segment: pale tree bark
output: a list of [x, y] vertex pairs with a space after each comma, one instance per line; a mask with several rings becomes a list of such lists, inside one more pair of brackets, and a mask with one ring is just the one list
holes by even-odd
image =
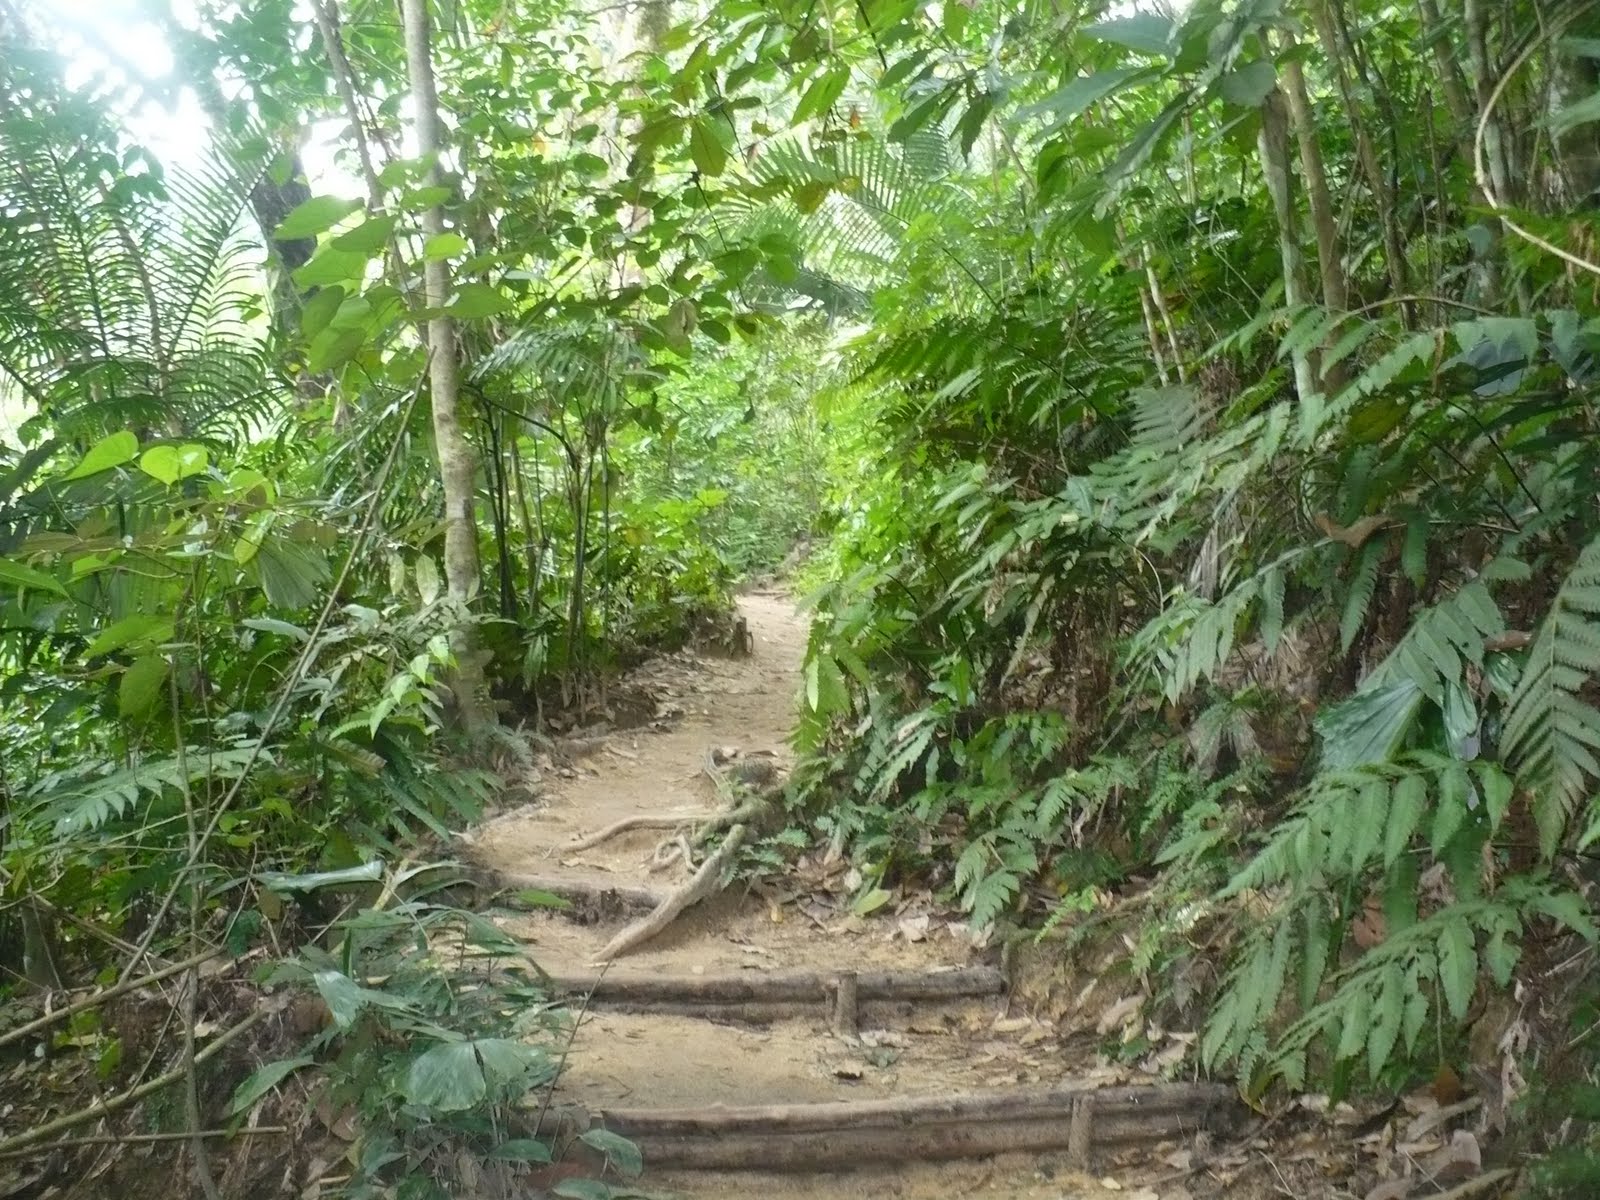
[[[424, 266], [424, 300], [432, 314], [427, 325], [432, 423], [445, 503], [445, 542], [444, 565], [448, 596], [458, 610], [451, 641], [458, 665], [454, 686], [463, 723], [470, 729], [493, 723], [494, 717], [486, 695], [483, 669], [467, 619], [479, 582], [475, 494], [476, 464], [459, 417], [459, 364], [453, 319], [440, 313], [450, 295], [450, 271], [444, 258], [428, 258]], [[402, 0], [407, 59], [419, 152], [429, 162], [427, 183], [433, 187], [441, 181], [438, 163], [443, 144], [431, 55], [428, 0]], [[443, 205], [435, 203], [422, 216], [423, 231], [429, 238], [446, 232]]]
[[[1292, 309], [1306, 304], [1309, 299], [1295, 211], [1293, 181], [1289, 165], [1289, 125], [1286, 101], [1282, 90], [1274, 86], [1261, 105], [1261, 126], [1258, 132], [1258, 151], [1265, 181], [1274, 209], [1278, 231], [1286, 302]], [[1303, 404], [1309, 404], [1318, 391], [1309, 354], [1303, 347], [1294, 349], [1291, 356], [1297, 393]]]
[[[1378, 156], [1345, 65], [1345, 45], [1328, 4], [1340, 0], [1310, 0], [1309, 9], [1332, 76], [1338, 88], [1354, 138], [1358, 157], [1376, 208], [1384, 245], [1384, 258], [1393, 295], [1402, 298], [1410, 294], [1403, 238], [1395, 208], [1395, 197]], [[1412, 305], [1402, 301], [1400, 308], [1405, 325], [1412, 324]]]
[[[1461, 159], [1470, 167], [1474, 160], [1473, 132], [1476, 126], [1477, 107], [1468, 90], [1449, 30], [1443, 20], [1436, 0], [1417, 0], [1425, 42], [1430, 45], [1439, 74], [1445, 101], [1455, 127], [1453, 131]], [[1480, 264], [1484, 293], [1491, 301], [1500, 293], [1500, 232], [1492, 221], [1488, 226], [1493, 242], [1490, 252], [1482, 256]], [[1474, 177], [1471, 184], [1472, 203], [1480, 207], [1489, 207], [1485, 196]]]
[[1302, 69], [1298, 61], [1290, 60], [1283, 63], [1287, 103], [1298, 145], [1302, 170], [1306, 183], [1307, 198], [1318, 247], [1318, 264], [1323, 303], [1329, 310], [1340, 311], [1348, 307], [1348, 289], [1338, 243], [1337, 225], [1316, 128]]

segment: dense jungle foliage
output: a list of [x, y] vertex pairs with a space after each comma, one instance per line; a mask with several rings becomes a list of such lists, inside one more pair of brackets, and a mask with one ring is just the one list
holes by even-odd
[[[1155, 1010], [1200, 1033], [1191, 1067], [1267, 1088], [1400, 1086], [1445, 1068], [1488, 1072], [1513, 1110], [1537, 1071], [1558, 1114], [1595, 1114], [1594, 844], [1600, 840], [1600, 13], [1563, 0], [1196, 0], [1189, 4], [963, 0], [411, 1], [122, 2], [113, 16], [0, 0], [0, 997], [136, 976], [162, 961], [269, 945], [280, 975], [315, 986], [337, 1018], [318, 1052], [386, 1138], [350, 1187], [378, 1186], [427, 1139], [464, 1138], [502, 1165], [541, 1153], [529, 1138], [495, 1145], [477, 1114], [554, 1076], [557, 1052], [438, 964], [412, 925], [449, 927], [499, 954], [492, 932], [422, 889], [393, 920], [384, 909], [420, 840], [472, 822], [545, 724], [593, 710], [620, 663], [721, 633], [736, 587], [812, 547], [798, 577], [813, 605], [789, 842], [830, 841], [862, 866], [867, 888], [930, 881], [981, 926], [1059, 954], [1112, 929]], [[387, 885], [333, 940], [284, 925], [282, 898], [361, 878]], [[188, 120], [186, 160], [165, 162], [136, 131]], [[169, 70], [119, 44], [118, 21], [169, 48]], [[354, 1036], [374, 1020], [407, 1032], [406, 1048]], [[1553, 1195], [1585, 1168], [1559, 1155], [1547, 1170]]]

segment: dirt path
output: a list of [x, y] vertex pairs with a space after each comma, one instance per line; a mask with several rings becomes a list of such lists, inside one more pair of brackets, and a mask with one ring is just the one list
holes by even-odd
[[[660, 1013], [590, 1011], [579, 1031], [557, 1097], [592, 1108], [704, 1109], [716, 1105], [764, 1105], [941, 1096], [1074, 1081], [1073, 1054], [1049, 1025], [1010, 1011], [1004, 996], [965, 1001], [864, 1005], [859, 1036], [838, 1036], [825, 1012], [797, 1013], [754, 1025], [727, 1011]], [[648, 727], [572, 739], [573, 758], [550, 779], [539, 803], [495, 818], [475, 832], [469, 855], [492, 871], [598, 886], [668, 889], [688, 876], [681, 866], [661, 875], [649, 871], [650, 854], [665, 834], [657, 829], [628, 833], [577, 853], [570, 843], [627, 816], [706, 812], [720, 803], [704, 765], [711, 747], [737, 748], [744, 757], [768, 754], [785, 766], [807, 628], [784, 596], [754, 593], [740, 603], [754, 639], [753, 656], [731, 660], [679, 655], [647, 665], [636, 680], [654, 692], [659, 718]], [[664, 934], [608, 968], [607, 982], [737, 975], [755, 980], [775, 973], [861, 971], [933, 972], [970, 966], [982, 959], [960, 923], [916, 905], [887, 906], [867, 919], [850, 913], [840, 863], [830, 884], [821, 875], [791, 880], [777, 894], [727, 893], [684, 913]], [[759, 1175], [739, 1173], [646, 1174], [650, 1192], [709, 1198], [788, 1196], [835, 1200], [871, 1195], [928, 1199], [974, 1195], [1059, 1200], [1113, 1195], [1097, 1179], [1065, 1170], [1065, 1154], [1048, 1154], [867, 1169], [846, 1175]], [[600, 950], [632, 914], [614, 913], [585, 924], [558, 913], [500, 913], [496, 920], [526, 945], [531, 958], [553, 975], [591, 974]], [[1182, 1200], [1175, 1190], [1158, 1200]]]

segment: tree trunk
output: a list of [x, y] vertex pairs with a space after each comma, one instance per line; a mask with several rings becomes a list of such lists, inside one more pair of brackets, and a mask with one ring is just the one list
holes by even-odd
[[[1358, 157], [1374, 201], [1384, 244], [1384, 257], [1391, 288], [1395, 297], [1406, 297], [1410, 291], [1403, 239], [1395, 209], [1395, 195], [1383, 170], [1345, 66], [1345, 47], [1329, 6], [1330, 0], [1312, 0], [1309, 7], [1331, 73], [1342, 97], [1355, 142]], [[1404, 323], [1409, 327], [1413, 320], [1412, 304], [1402, 300], [1400, 309]]]
[[[494, 722], [485, 692], [482, 663], [478, 658], [467, 617], [479, 583], [475, 495], [476, 465], [459, 417], [459, 364], [452, 318], [439, 314], [451, 294], [449, 267], [443, 258], [429, 258], [424, 265], [425, 304], [433, 314], [427, 324], [432, 421], [445, 505], [445, 541], [444, 564], [448, 595], [457, 609], [451, 641], [456, 660], [456, 674], [453, 684], [463, 723], [470, 729]], [[403, 0], [406, 52], [414, 106], [419, 154], [429, 162], [428, 185], [440, 183], [438, 160], [443, 147], [431, 57], [428, 0]], [[423, 232], [430, 238], [446, 232], [443, 204], [434, 204], [422, 214]]]
[[1299, 148], [1302, 170], [1306, 180], [1307, 196], [1318, 247], [1318, 261], [1323, 303], [1331, 311], [1340, 311], [1348, 307], [1348, 290], [1338, 245], [1337, 226], [1315, 123], [1301, 66], [1297, 60], [1283, 63], [1288, 107]]
[[[1289, 161], [1289, 138], [1287, 106], [1282, 90], [1275, 86], [1261, 105], [1261, 127], [1258, 133], [1258, 150], [1265, 180], [1274, 208], [1278, 228], [1286, 304], [1292, 309], [1305, 305], [1309, 300], [1297, 226]], [[1303, 405], [1310, 404], [1318, 391], [1309, 355], [1304, 348], [1296, 348], [1291, 355], [1297, 392]]]

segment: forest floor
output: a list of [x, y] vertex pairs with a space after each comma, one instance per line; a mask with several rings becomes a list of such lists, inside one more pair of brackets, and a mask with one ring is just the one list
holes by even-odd
[[[1035, 1092], [1072, 1085], [1094, 1088], [1159, 1084], [1155, 1075], [1106, 1061], [1015, 994], [861, 1006], [858, 1022], [842, 1028], [824, 1005], [749, 1019], [750, 1006], [680, 1011], [614, 1011], [599, 1002], [584, 1008], [556, 1099], [591, 1111], [665, 1109], [726, 1113], [725, 1108]], [[733, 659], [682, 653], [647, 662], [627, 683], [652, 697], [656, 714], [639, 727], [582, 729], [544, 763], [538, 801], [495, 817], [472, 833], [466, 855], [503, 880], [533, 879], [582, 893], [631, 888], [665, 892], [689, 872], [651, 872], [652, 851], [673, 833], [658, 828], [630, 831], [579, 851], [572, 844], [628, 817], [705, 813], [722, 803], [707, 765], [712, 750], [731, 762], [767, 759], [781, 772], [787, 763], [807, 627], [782, 594], [754, 593], [740, 602], [753, 639], [753, 654]], [[865, 917], [851, 911], [849, 866], [804, 856], [791, 873], [758, 889], [739, 885], [686, 911], [654, 939], [606, 968], [605, 985], [619, 996], [646, 980], [764, 979], [805, 970], [829, 979], [843, 972], [893, 971], [928, 977], [999, 961], [995, 950], [978, 945], [956, 914], [939, 911], [931, 896], [901, 897]], [[869, 1149], [851, 1172], [651, 1169], [646, 1146], [647, 1193], [710, 1198], [766, 1196], [840, 1200], [868, 1195], [924, 1199], [971, 1196], [1084, 1200], [1089, 1197], [1176, 1200], [1217, 1193], [1191, 1166], [1217, 1151], [1185, 1116], [1186, 1135], [1082, 1155], [1061, 1150], [887, 1165]], [[559, 978], [594, 977], [601, 951], [630, 914], [589, 906], [584, 913], [496, 911], [496, 919], [542, 969]], [[1256, 1195], [1253, 1180], [1226, 1188], [1229, 1196]], [[1232, 1159], [1235, 1169], [1263, 1156], [1258, 1147]]]

